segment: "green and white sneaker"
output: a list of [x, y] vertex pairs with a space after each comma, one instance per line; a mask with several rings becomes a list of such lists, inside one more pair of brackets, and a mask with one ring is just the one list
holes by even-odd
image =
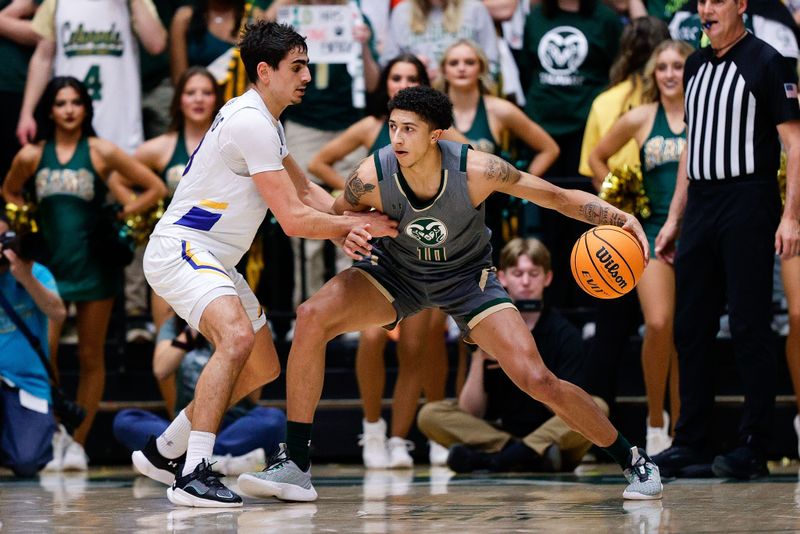
[[238, 486], [241, 493], [251, 497], [274, 497], [285, 501], [308, 502], [316, 500], [318, 495], [311, 482], [310, 468], [304, 472], [288, 457], [285, 444], [280, 444], [278, 451], [268, 460], [268, 465], [263, 471], [257, 472], [244, 473], [238, 477]]
[[623, 494], [624, 499], [639, 500], [654, 500], [662, 498], [663, 484], [662, 486], [659, 469], [641, 448], [633, 447], [631, 449], [630, 466], [622, 472], [629, 483]]

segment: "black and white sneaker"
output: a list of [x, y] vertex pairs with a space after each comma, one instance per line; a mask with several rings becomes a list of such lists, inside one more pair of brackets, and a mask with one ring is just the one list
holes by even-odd
[[177, 475], [173, 484], [167, 491], [168, 498], [173, 504], [192, 507], [241, 507], [243, 502], [241, 497], [226, 487], [220, 480], [222, 475], [212, 470], [210, 463], [203, 459], [193, 472], [185, 476]]
[[156, 442], [156, 437], [151, 435], [145, 447], [140, 451], [134, 451], [132, 454], [132, 462], [137, 471], [143, 475], [170, 486], [174, 483], [179, 465], [185, 461], [186, 455], [185, 453], [179, 457], [174, 459], [165, 458], [159, 451]]

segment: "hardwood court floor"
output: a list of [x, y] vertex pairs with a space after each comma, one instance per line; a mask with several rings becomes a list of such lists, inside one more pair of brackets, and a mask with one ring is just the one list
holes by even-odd
[[800, 486], [797, 463], [772, 467], [772, 476], [761, 480], [746, 483], [717, 480], [674, 480], [665, 485], [664, 501], [622, 501], [623, 479], [612, 465], [581, 467], [577, 474], [558, 476], [454, 476], [446, 469], [421, 466], [412, 471], [365, 471], [357, 466], [315, 465], [315, 484], [321, 498], [314, 503], [293, 504], [245, 499], [244, 508], [231, 510], [176, 508], [167, 501], [164, 486], [134, 475], [129, 469], [93, 469], [87, 474], [45, 475], [36, 479], [18, 480], [0, 473], [0, 533], [121, 532], [161, 533], [165, 532], [318, 533], [472, 533], [561, 532], [586, 534], [596, 532], [791, 532], [800, 530]]

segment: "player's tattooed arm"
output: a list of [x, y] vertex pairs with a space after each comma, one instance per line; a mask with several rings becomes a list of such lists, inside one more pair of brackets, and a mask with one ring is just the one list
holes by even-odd
[[485, 178], [489, 181], [497, 181], [504, 185], [516, 183], [520, 178], [520, 171], [507, 162], [496, 156], [492, 156], [487, 159], [484, 172]]
[[578, 207], [580, 215], [589, 223], [597, 225], [611, 225], [621, 227], [626, 223], [627, 217], [619, 213], [614, 209], [609, 206], [605, 206], [598, 202], [591, 201]]
[[369, 183], [365, 183], [359, 176], [359, 169], [358, 167], [351, 172], [346, 181], [344, 191], [344, 195], [347, 202], [354, 208], [361, 205], [361, 198], [366, 194], [371, 192], [375, 189], [375, 185]]

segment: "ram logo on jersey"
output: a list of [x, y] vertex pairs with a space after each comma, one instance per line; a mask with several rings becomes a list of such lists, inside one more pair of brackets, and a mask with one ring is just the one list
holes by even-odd
[[416, 219], [407, 225], [405, 229], [405, 233], [416, 240], [425, 247], [433, 247], [443, 244], [447, 238], [448, 233], [447, 228], [440, 220], [434, 218], [426, 217]]

